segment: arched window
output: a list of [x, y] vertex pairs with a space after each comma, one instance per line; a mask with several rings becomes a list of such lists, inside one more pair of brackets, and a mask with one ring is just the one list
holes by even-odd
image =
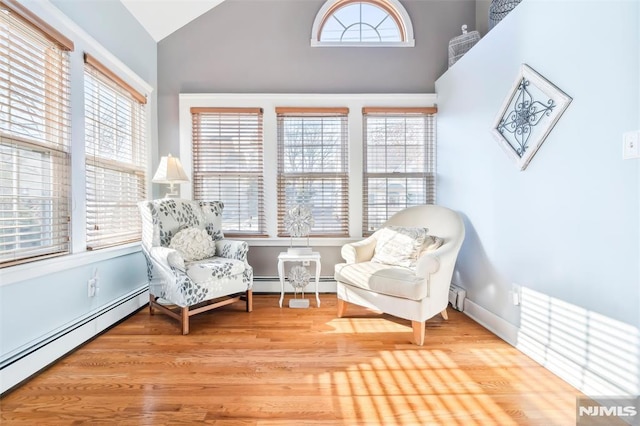
[[313, 24], [311, 46], [391, 46], [410, 47], [414, 46], [413, 30], [409, 16], [398, 0], [328, 0], [317, 14]]

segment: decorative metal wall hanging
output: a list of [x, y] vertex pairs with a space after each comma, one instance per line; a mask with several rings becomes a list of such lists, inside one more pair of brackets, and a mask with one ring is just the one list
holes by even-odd
[[489, 17], [488, 22], [489, 30], [493, 28], [499, 22], [507, 16], [522, 0], [492, 0], [489, 9]]
[[492, 128], [492, 133], [505, 151], [516, 163], [521, 170], [525, 169], [560, 117], [573, 99], [527, 65], [522, 63], [520, 72], [512, 88], [502, 106]]
[[455, 37], [449, 41], [448, 54], [449, 55], [448, 66], [451, 67], [456, 62], [476, 44], [480, 39], [480, 35], [478, 31], [467, 32], [467, 25], [462, 25], [462, 35]]

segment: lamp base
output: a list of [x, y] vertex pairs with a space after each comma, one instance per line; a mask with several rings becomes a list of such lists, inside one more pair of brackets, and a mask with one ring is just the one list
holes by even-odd
[[289, 302], [289, 308], [309, 308], [309, 300], [307, 299], [290, 299]]

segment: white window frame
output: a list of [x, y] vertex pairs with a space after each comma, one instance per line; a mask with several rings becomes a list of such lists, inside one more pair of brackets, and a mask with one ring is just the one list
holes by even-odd
[[[264, 112], [263, 118], [264, 146], [264, 198], [267, 238], [242, 238], [254, 246], [288, 246], [290, 242], [289, 238], [277, 237], [277, 124], [276, 107], [333, 107], [342, 106], [349, 109], [348, 120], [349, 202], [349, 238], [311, 238], [311, 244], [317, 246], [338, 246], [347, 242], [362, 238], [362, 206], [363, 160], [362, 156], [363, 126], [362, 107], [424, 107], [435, 106], [437, 98], [435, 94], [240, 94], [200, 93], [200, 94], [179, 94], [180, 157], [187, 176], [192, 176], [192, 125], [190, 108], [195, 107], [261, 107]], [[193, 197], [191, 183], [181, 184], [181, 197], [189, 199]]]
[[310, 46], [315, 47], [414, 47], [415, 43], [413, 27], [410, 17], [406, 10], [399, 0], [357, 0], [357, 2], [369, 3], [378, 7], [382, 4], [386, 8], [392, 10], [394, 15], [402, 24], [400, 29], [402, 41], [394, 42], [334, 42], [320, 41], [321, 32], [325, 23], [339, 8], [356, 2], [353, 0], [327, 0], [317, 13], [312, 26]]

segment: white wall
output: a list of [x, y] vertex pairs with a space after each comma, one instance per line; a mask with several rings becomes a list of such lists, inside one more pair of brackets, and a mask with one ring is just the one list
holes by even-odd
[[[472, 307], [508, 327], [518, 327], [514, 344], [579, 388], [596, 395], [614, 391], [638, 394], [638, 348], [640, 317], [640, 160], [621, 160], [622, 132], [640, 128], [639, 5], [638, 1], [557, 1], [525, 0], [435, 83], [439, 101], [438, 128], [438, 202], [460, 211], [466, 218], [467, 238], [461, 252], [454, 280], [467, 289]], [[527, 63], [574, 99], [526, 170], [519, 171], [490, 135], [490, 127], [522, 64]], [[521, 306], [513, 306], [511, 292], [513, 283], [523, 286]], [[614, 329], [623, 330], [620, 335], [604, 338], [596, 330], [612, 335]]]

